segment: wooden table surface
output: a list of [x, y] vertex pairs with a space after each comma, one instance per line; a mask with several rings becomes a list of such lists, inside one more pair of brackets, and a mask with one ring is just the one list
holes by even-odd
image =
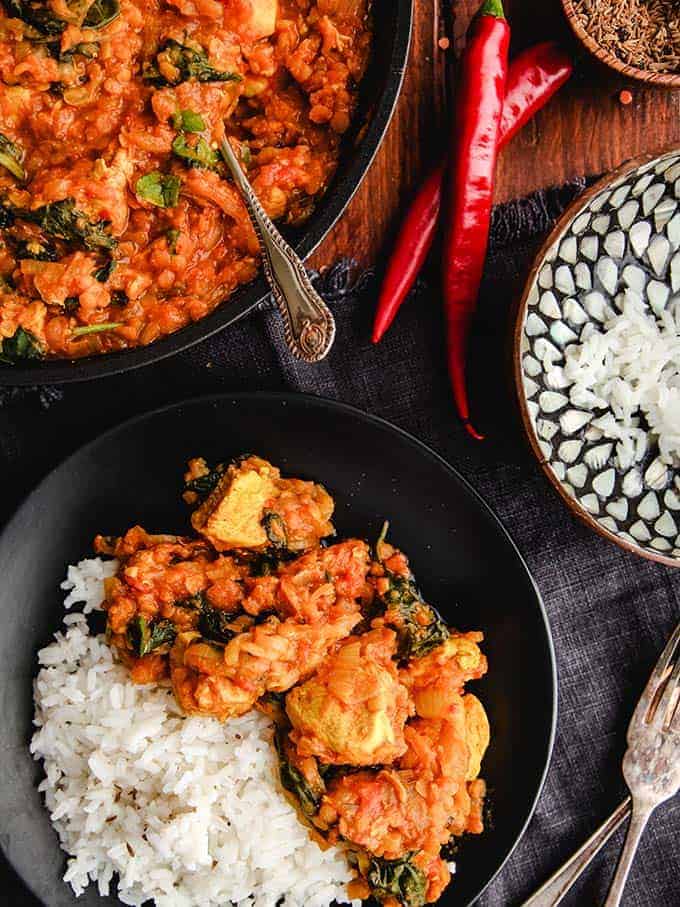
[[[540, 188], [560, 184], [575, 176], [601, 174], [636, 155], [680, 142], [680, 92], [650, 88], [624, 79], [595, 61], [574, 42], [562, 11], [560, 0], [506, 0], [505, 6], [513, 31], [511, 54], [541, 40], [558, 39], [575, 50], [577, 65], [573, 79], [502, 153], [498, 168], [496, 198], [500, 202], [520, 197]], [[451, 0], [414, 0], [414, 25], [409, 64], [402, 91], [389, 131], [369, 172], [340, 223], [309, 261], [316, 267], [329, 264], [343, 256], [354, 257], [361, 265], [380, 264], [388, 253], [400, 215], [440, 148], [431, 138], [447, 134], [446, 54], [459, 53], [470, 18], [479, 6], [481, 0], [452, 0], [453, 22], [441, 12]], [[438, 39], [447, 34], [447, 25], [453, 28], [451, 50], [444, 52], [438, 47]], [[618, 96], [624, 86], [633, 92], [633, 104], [622, 106]]]

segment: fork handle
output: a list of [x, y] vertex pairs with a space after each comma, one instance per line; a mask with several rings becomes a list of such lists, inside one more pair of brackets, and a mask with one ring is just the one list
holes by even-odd
[[585, 843], [537, 892], [524, 903], [521, 907], [554, 907], [562, 900], [596, 855], [630, 814], [632, 801], [629, 795], [612, 814], [594, 833]]
[[633, 803], [631, 821], [627, 833], [626, 838], [612, 882], [605, 902], [604, 907], [617, 907], [620, 903], [629, 872], [641, 838], [653, 809], [648, 804], [635, 801]]

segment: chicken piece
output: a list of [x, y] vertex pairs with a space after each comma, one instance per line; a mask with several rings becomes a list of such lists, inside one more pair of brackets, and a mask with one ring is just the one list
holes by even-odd
[[451, 709], [457, 709], [464, 685], [468, 680], [477, 679], [484, 675], [487, 669], [487, 662], [478, 645], [483, 639], [483, 634], [475, 631], [462, 634], [454, 634], [442, 644], [424, 656], [413, 660], [400, 673], [400, 679], [409, 689], [413, 698], [417, 714], [421, 717], [434, 719], [447, 717]]
[[315, 756], [327, 764], [367, 766], [392, 762], [405, 752], [404, 727], [406, 719], [413, 711], [406, 688], [400, 683], [392, 658], [396, 650], [396, 636], [391, 630], [383, 629], [347, 639], [336, 652], [325, 660], [312, 678], [290, 692], [286, 700], [286, 710], [293, 727], [291, 739], [302, 756]]
[[463, 698], [465, 712], [466, 740], [470, 755], [469, 765], [466, 778], [469, 782], [476, 779], [480, 772], [482, 760], [490, 741], [490, 728], [488, 718], [481, 702], [472, 694], [466, 694]]
[[221, 720], [245, 714], [265, 692], [284, 692], [314, 672], [334, 644], [348, 635], [361, 619], [360, 611], [330, 614], [328, 620], [314, 625], [306, 625], [290, 620], [282, 622], [277, 618], [272, 618], [238, 635], [224, 646], [203, 641], [198, 633], [180, 634], [171, 652], [170, 667], [172, 686], [178, 701], [187, 714], [211, 715]]
[[[292, 551], [302, 551], [315, 545], [323, 538], [334, 531], [330, 520], [333, 510], [333, 501], [322, 486], [296, 479], [281, 479], [279, 470], [268, 462], [253, 456], [232, 464], [222, 474], [214, 489], [192, 515], [192, 526], [218, 550], [238, 549], [261, 550], [271, 546]], [[197, 476], [196, 461], [191, 461], [188, 475], [190, 483], [195, 486]]]
[[266, 547], [268, 540], [263, 520], [266, 503], [275, 497], [279, 471], [265, 461], [252, 457], [237, 464], [232, 464], [219, 480], [215, 488], [204, 502], [193, 514], [191, 520], [193, 527], [219, 550], [234, 548], [257, 549]]

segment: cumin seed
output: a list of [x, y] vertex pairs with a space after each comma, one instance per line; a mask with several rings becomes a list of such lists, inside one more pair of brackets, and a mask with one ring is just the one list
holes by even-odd
[[677, 0], [576, 0], [574, 7], [578, 20], [599, 46], [613, 54], [623, 62], [639, 69], [662, 73], [680, 73], [680, 5]]

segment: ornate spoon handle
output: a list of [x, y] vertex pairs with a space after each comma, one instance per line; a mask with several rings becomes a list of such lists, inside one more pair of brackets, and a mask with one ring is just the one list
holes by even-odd
[[291, 352], [298, 358], [309, 363], [319, 362], [326, 356], [332, 346], [335, 336], [335, 322], [332, 314], [313, 286], [301, 260], [294, 251], [284, 240], [260, 204], [228, 141], [224, 139], [220, 146], [221, 152], [243, 197], [260, 244], [265, 273], [284, 323], [284, 331], [286, 342]]

